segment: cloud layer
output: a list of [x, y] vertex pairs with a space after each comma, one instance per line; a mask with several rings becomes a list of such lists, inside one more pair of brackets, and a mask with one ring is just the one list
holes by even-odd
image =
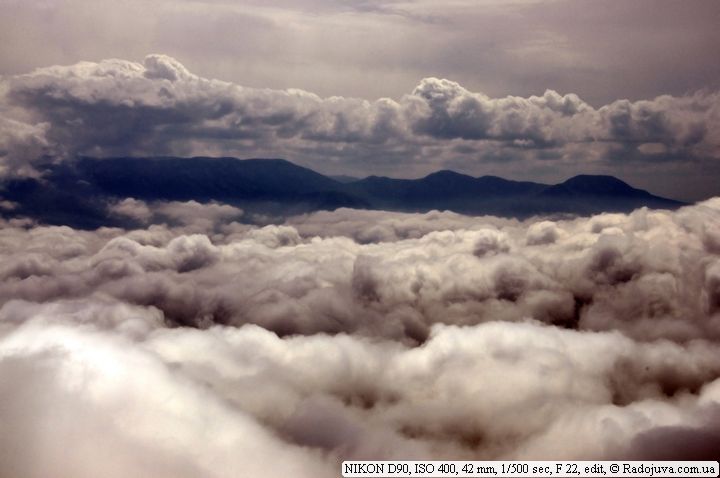
[[342, 209], [291, 218], [285, 224], [260, 227], [234, 222], [243, 212], [220, 204], [150, 203], [127, 199], [113, 210], [147, 224], [142, 229], [79, 231], [64, 227], [41, 227], [20, 219], [4, 223], [0, 237], [0, 400], [5, 405], [0, 411], [0, 476], [223, 476], [252, 475], [336, 476], [342, 459], [672, 459], [713, 458], [720, 439], [720, 202], [713, 200], [673, 212], [644, 210], [559, 221], [518, 221], [490, 217], [472, 218], [451, 213], [406, 214]]
[[591, 5], [578, 6], [571, 0], [505, 2], [501, 0], [454, 0], [440, 3], [429, 0], [240, 0], [231, 2], [212, 0], [157, 0], [150, 5], [140, 0], [58, 0], [51, 2], [3, 1], [0, 22], [0, 74], [16, 74], [52, 64], [69, 64], [88, 59], [117, 58], [141, 59], [149, 52], [167, 52], [206, 76], [228, 79], [246, 85], [278, 88], [299, 87], [326, 96], [339, 95], [369, 98], [402, 96], [423, 76], [451, 77], [475, 91], [483, 91], [497, 98], [510, 94], [528, 96], [550, 88], [577, 93], [596, 107], [619, 98], [639, 99], [720, 87], [720, 68], [715, 60], [715, 47], [720, 41], [715, 22], [720, 8], [714, 0], [701, 0], [681, 6], [672, 1], [638, 0], [611, 6]]
[[684, 97], [664, 96], [637, 102], [619, 100], [596, 109], [573, 93], [562, 95], [549, 89], [542, 96], [494, 98], [467, 90], [456, 82], [426, 77], [409, 93], [396, 100], [385, 98], [373, 101], [341, 97], [322, 98], [306, 91], [257, 89], [194, 75], [175, 59], [162, 55], [149, 55], [142, 64], [120, 60], [49, 67], [2, 80], [0, 105], [7, 117], [0, 126], [2, 165], [5, 173], [27, 173], [43, 153], [61, 157], [79, 154], [100, 156], [123, 155], [223, 155], [288, 157], [324, 171], [372, 172], [425, 171], [445, 167], [472, 169], [495, 164], [512, 171], [513, 163], [555, 168], [562, 163], [567, 171], [609, 168], [636, 168], [647, 163], [681, 165], [714, 162], [720, 157], [720, 102], [717, 93], [700, 92]]

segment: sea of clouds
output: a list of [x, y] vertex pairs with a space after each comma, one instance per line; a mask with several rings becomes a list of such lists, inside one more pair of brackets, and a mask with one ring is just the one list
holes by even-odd
[[132, 477], [338, 476], [342, 459], [717, 459], [720, 432], [720, 198], [671, 212], [647, 210], [574, 219], [522, 221], [439, 212], [408, 214], [344, 209], [289, 218], [282, 225], [250, 226], [242, 209], [211, 203], [150, 203], [129, 199], [115, 204], [113, 213], [146, 223], [145, 229], [84, 231], [39, 225], [21, 218], [1, 223], [0, 244], [0, 477]]

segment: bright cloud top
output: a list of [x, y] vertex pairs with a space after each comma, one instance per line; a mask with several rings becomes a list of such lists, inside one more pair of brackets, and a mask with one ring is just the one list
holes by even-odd
[[342, 459], [604, 459], [710, 459], [720, 441], [720, 204], [714, 200], [673, 212], [644, 210], [559, 221], [520, 221], [435, 212], [420, 214], [341, 210], [291, 218], [283, 225], [259, 227], [233, 222], [243, 211], [216, 204], [122, 201], [113, 210], [149, 224], [145, 229], [80, 231], [64, 227], [40, 227], [21, 220], [5, 223], [0, 236], [0, 361], [1, 473], [28, 476], [223, 476], [252, 475], [336, 476]]

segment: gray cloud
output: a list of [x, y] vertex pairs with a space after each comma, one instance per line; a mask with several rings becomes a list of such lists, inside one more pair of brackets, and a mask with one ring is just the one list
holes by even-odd
[[[0, 223], [0, 476], [118, 477], [337, 476], [342, 459], [716, 459], [720, 440], [720, 204], [716, 198], [672, 212], [647, 210], [569, 219], [470, 217], [448, 212], [409, 214], [341, 209], [297, 216], [262, 227], [273, 220], [221, 203], [143, 201], [127, 197], [108, 208], [126, 227], [85, 231], [39, 225], [23, 217]], [[45, 163], [82, 155], [199, 155], [286, 158], [330, 174], [419, 176], [441, 168], [553, 182], [577, 173], [610, 173], [657, 193], [693, 200], [718, 195], [720, 137], [717, 2], [638, 2], [582, 6], [568, 1], [544, 2], [357, 0], [112, 2], [81, 0], [38, 2], [7, 0], [0, 7], [0, 178], [37, 175]], [[3, 200], [0, 209], [13, 211], [18, 205]]]
[[175, 201], [158, 201], [148, 204], [143, 201], [132, 198], [127, 198], [109, 206], [110, 213], [117, 216], [131, 219], [141, 225], [156, 224], [168, 224], [173, 227], [175, 233], [189, 234], [202, 232], [207, 233], [211, 232], [221, 224], [226, 228], [236, 226], [235, 222], [243, 218], [244, 214], [243, 210], [233, 206], [213, 202], [204, 204], [196, 201], [179, 202]]
[[714, 201], [673, 213], [640, 210], [630, 215], [606, 214], [587, 219], [533, 222], [488, 218], [472, 219], [452, 213], [433, 212], [421, 215], [345, 210], [318, 213], [289, 219], [287, 225], [258, 227], [231, 221], [242, 217], [242, 211], [226, 205], [189, 203], [147, 203], [128, 199], [114, 209], [159, 223], [130, 233], [108, 228], [86, 233], [63, 228], [10, 229], [7, 234], [8, 254], [1, 272], [0, 298], [40, 301], [99, 294], [162, 310], [169, 322], [204, 327], [212, 323], [240, 325], [249, 322], [284, 334], [350, 331], [414, 343], [425, 341], [433, 322], [465, 325], [494, 320], [516, 321], [528, 316], [550, 324], [594, 330], [620, 330], [634, 338], [686, 340], [720, 336], [715, 314], [720, 308], [720, 273], [715, 260], [717, 237]]
[[17, 174], [22, 175], [31, 175], [35, 173], [33, 163], [39, 158], [51, 151], [46, 135], [48, 124], [42, 123], [34, 125], [4, 117], [0, 117], [0, 176], [4, 176]]
[[[717, 443], [720, 363], [716, 350], [720, 335], [720, 259], [717, 254], [719, 205], [716, 199], [672, 212], [643, 210], [567, 220], [523, 221], [467, 217], [452, 213], [410, 214], [346, 210], [316, 213], [289, 219], [287, 224], [261, 227], [227, 221], [239, 211], [217, 204], [132, 202], [118, 204], [115, 211], [154, 223], [142, 229], [85, 231], [4, 222], [0, 235], [0, 344], [2, 452], [0, 471], [32, 476], [128, 476], [233, 476], [246, 473], [334, 476], [344, 459], [663, 459], [710, 459]], [[200, 211], [208, 211], [207, 222], [197, 222]]]
[[[30, 171], [32, 160], [41, 154], [136, 155], [222, 155], [285, 156], [324, 171], [335, 168], [353, 172], [360, 168], [387, 171], [421, 171], [456, 164], [464, 168], [537, 160], [558, 163], [570, 170], [616, 168], [619, 161], [630, 175], [643, 173], [645, 164], [665, 162], [689, 169], [691, 164], [713, 164], [720, 153], [720, 129], [717, 93], [700, 92], [682, 97], [665, 96], [639, 101], [619, 100], [596, 109], [574, 94], [561, 95], [548, 89], [542, 96], [492, 98], [484, 94], [471, 92], [457, 83], [434, 78], [423, 79], [413, 91], [396, 100], [386, 98], [373, 101], [341, 97], [322, 98], [306, 91], [257, 89], [197, 76], [171, 57], [150, 54], [142, 63], [115, 60], [45, 68], [3, 80], [4, 108], [11, 116], [1, 124], [5, 170], [14, 174]], [[546, 171], [557, 167], [543, 166]]]
[[575, 92], [597, 106], [619, 98], [640, 99], [665, 94], [681, 95], [689, 91], [720, 87], [714, 48], [719, 40], [715, 22], [719, 9], [714, 1], [697, 1], [680, 9], [674, 2], [642, 0], [610, 7], [595, 5], [580, 7], [571, 1], [515, 2], [460, 0], [440, 3], [429, 1], [344, 1], [306, 0], [180, 1], [158, 0], [151, 5], [137, 0], [122, 2], [71, 0], [47, 2], [3, 1], [0, 24], [4, 42], [0, 43], [1, 74], [16, 74], [41, 66], [113, 57], [139, 59], [152, 50], [169, 53], [206, 75], [254, 86], [278, 88], [299, 87], [325, 96], [338, 95], [371, 98], [402, 95], [422, 76], [448, 77], [494, 96], [539, 94], [547, 88]]

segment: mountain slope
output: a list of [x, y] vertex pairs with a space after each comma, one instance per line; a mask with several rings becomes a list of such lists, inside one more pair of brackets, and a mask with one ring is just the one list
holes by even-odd
[[0, 185], [0, 199], [17, 203], [17, 208], [3, 211], [5, 216], [28, 216], [50, 224], [64, 224], [85, 228], [122, 224], [108, 212], [108, 205], [128, 197], [150, 201], [215, 201], [236, 205], [248, 211], [284, 216], [317, 210], [344, 207], [406, 211], [450, 210], [468, 214], [489, 214], [522, 218], [537, 214], [589, 214], [607, 211], [629, 211], [638, 207], [677, 208], [683, 203], [659, 197], [633, 187], [614, 177], [581, 175], [556, 185], [514, 181], [492, 176], [473, 177], [448, 170], [439, 171], [418, 179], [396, 179], [376, 176], [345, 183], [281, 159], [194, 158], [79, 158], [75, 161], [48, 165], [41, 179], [13, 180]]
[[542, 192], [542, 196], [565, 197], [576, 197], [582, 195], [605, 196], [638, 197], [647, 198], [653, 196], [646, 191], [634, 188], [619, 179], [612, 176], [602, 175], [578, 175], [567, 180], [560, 184], [549, 187]]
[[130, 196], [143, 199], [206, 200], [214, 199], [219, 200], [253, 199], [297, 197], [307, 194], [328, 191], [342, 191], [339, 183], [325, 176], [282, 159], [257, 159], [239, 160], [232, 158], [217, 158], [195, 157], [191, 158], [117, 158], [98, 160], [83, 157], [77, 164], [77, 170], [83, 178], [96, 185], [104, 192], [121, 197]]
[[562, 183], [548, 187], [538, 195], [537, 202], [544, 210], [582, 214], [606, 211], [626, 212], [641, 207], [675, 209], [684, 203], [652, 195], [646, 191], [633, 187], [613, 176], [597, 175], [579, 175], [569, 179]]
[[442, 170], [416, 180], [400, 179], [372, 176], [348, 185], [349, 189], [376, 207], [410, 211], [423, 211], [431, 209], [447, 209], [469, 213], [496, 213], [498, 201], [502, 202], [514, 197], [525, 196], [544, 190], [547, 186], [535, 183], [511, 181], [492, 176], [485, 176], [477, 178], [447, 170]]

